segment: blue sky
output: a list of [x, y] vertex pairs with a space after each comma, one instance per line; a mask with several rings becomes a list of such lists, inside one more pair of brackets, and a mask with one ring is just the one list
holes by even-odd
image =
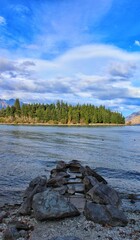
[[121, 112], [126, 116], [133, 112], [140, 110], [140, 0], [46, 0], [0, 0], [0, 98], [6, 99], [13, 98], [19, 98], [24, 102], [54, 102], [59, 99], [73, 104], [80, 103], [91, 103], [95, 105], [103, 105], [113, 110]]

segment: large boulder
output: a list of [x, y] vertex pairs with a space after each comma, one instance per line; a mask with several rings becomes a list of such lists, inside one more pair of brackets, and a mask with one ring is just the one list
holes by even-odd
[[107, 205], [108, 204], [116, 206], [118, 206], [120, 202], [120, 199], [118, 193], [112, 188], [105, 184], [101, 183], [100, 183], [98, 184], [97, 184], [88, 191], [86, 195], [87, 198], [90, 198], [90, 200], [96, 203], [103, 204]]
[[91, 202], [87, 202], [85, 206], [84, 213], [87, 219], [88, 220], [95, 221], [93, 222], [105, 225], [108, 224], [112, 226], [125, 226], [127, 224], [127, 220], [123, 212], [116, 207], [111, 205], [106, 205], [96, 204]]
[[68, 201], [61, 195], [57, 192], [53, 190], [49, 189], [47, 189], [47, 190], [41, 193], [36, 194], [33, 199], [33, 203], [32, 205], [36, 219], [41, 221], [46, 220], [50, 220], [61, 219], [67, 217], [72, 217], [77, 216], [80, 214], [76, 207]]
[[26, 190], [25, 190], [23, 202], [21, 205], [21, 206], [18, 211], [19, 214], [25, 215], [29, 215], [31, 213], [32, 203], [33, 196], [37, 193], [42, 192], [46, 189], [47, 179], [47, 177], [45, 176], [38, 176], [29, 183], [29, 188], [28, 186]]
[[47, 181], [47, 177], [43, 175], [44, 176], [38, 176], [32, 180], [29, 184], [29, 188], [28, 186], [24, 193], [24, 198], [28, 198], [29, 196], [30, 195], [31, 195], [33, 191], [36, 187], [37, 186], [39, 192], [43, 191], [44, 189], [45, 186], [46, 188]]

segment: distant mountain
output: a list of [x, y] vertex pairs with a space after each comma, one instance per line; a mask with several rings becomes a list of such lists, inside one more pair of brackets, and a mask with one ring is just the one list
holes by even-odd
[[126, 124], [132, 124], [133, 125], [140, 124], [140, 111], [136, 112], [135, 112], [130, 115], [127, 117], [126, 117], [125, 121], [126, 119]]
[[[8, 106], [13, 106], [15, 102], [15, 99], [11, 99], [7, 100], [3, 99], [0, 99], [0, 110], [2, 108], [6, 108]], [[21, 106], [23, 104], [21, 101]]]

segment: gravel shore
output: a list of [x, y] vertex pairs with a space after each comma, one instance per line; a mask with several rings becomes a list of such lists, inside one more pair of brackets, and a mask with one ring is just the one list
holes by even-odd
[[121, 239], [130, 240], [140, 240], [140, 213], [139, 204], [136, 203], [132, 204], [127, 201], [127, 203], [125, 202], [123, 207], [125, 208], [125, 213], [128, 219], [128, 224], [124, 227], [112, 227], [107, 225], [103, 226], [90, 221], [87, 221], [83, 214], [78, 217], [63, 219], [65, 220], [53, 221], [39, 222], [32, 216], [17, 216], [17, 211], [19, 207], [18, 205], [10, 206], [5, 206], [1, 208], [1, 212], [4, 211], [8, 213], [2, 220], [0, 224], [0, 240], [4, 239], [3, 238], [3, 233], [9, 224], [12, 224], [17, 221], [26, 223], [30, 226], [28, 232], [28, 236], [24, 236], [17, 239], [20, 240], [24, 240], [28, 239], [33, 240], [51, 240], [52, 237], [63, 236], [73, 236], [78, 237], [82, 240], [96, 240], [100, 239], [102, 240], [106, 239], [111, 240], [123, 240]]
[[127, 226], [125, 227], [118, 227], [102, 226], [98, 224], [96, 224], [90, 221], [87, 221], [83, 215], [79, 216], [79, 217], [67, 219], [56, 222], [51, 222], [37, 223], [37, 224], [33, 233], [32, 234], [31, 240], [49, 240], [53, 237], [60, 236], [73, 236], [78, 237], [82, 240], [95, 240], [99, 239], [104, 240], [104, 239], [113, 240], [119, 240], [124, 239], [128, 240], [130, 239], [135, 240], [139, 240], [140, 238], [140, 217], [139, 213], [127, 213], [127, 216], [129, 221]]

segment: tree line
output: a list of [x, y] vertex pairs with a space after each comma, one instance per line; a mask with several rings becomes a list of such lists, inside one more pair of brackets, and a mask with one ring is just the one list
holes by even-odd
[[125, 118], [118, 112], [114, 112], [108, 109], [107, 109], [103, 106], [102, 105], [98, 107], [91, 104], [85, 104], [79, 105], [81, 104], [74, 105], [68, 104], [62, 101], [57, 101], [56, 103], [46, 104], [34, 103], [36, 104], [24, 104], [20, 105], [20, 100], [16, 98], [14, 106], [7, 106], [4, 110], [4, 108], [0, 110], [0, 122], [5, 121], [6, 118], [8, 122], [9, 121], [13, 122], [34, 123], [39, 123], [62, 124], [94, 124], [98, 123], [109, 124], [124, 124], [125, 122]]

